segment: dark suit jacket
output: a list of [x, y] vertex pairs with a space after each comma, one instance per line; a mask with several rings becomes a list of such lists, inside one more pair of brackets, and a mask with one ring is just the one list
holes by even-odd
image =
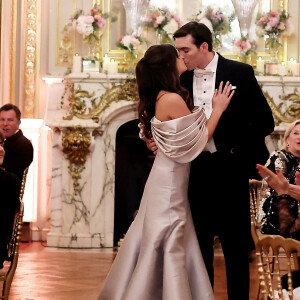
[[19, 209], [20, 203], [19, 198], [20, 188], [20, 184], [19, 180], [15, 174], [8, 172], [4, 170], [0, 166], [0, 185], [1, 189], [0, 202], [0, 229], [1, 227], [0, 234], [0, 265], [7, 256], [7, 249], [6, 251], [7, 242], [11, 236], [14, 218], [15, 212]]
[[5, 140], [4, 145], [5, 155], [3, 164], [3, 168], [8, 171], [13, 173], [17, 175], [21, 183], [22, 181], [23, 173], [26, 168], [30, 165], [33, 159], [33, 147], [31, 143], [23, 134], [20, 129], [17, 133], [10, 137]]
[[[228, 80], [232, 85], [237, 87], [234, 95], [228, 107], [222, 116], [220, 120], [213, 136], [217, 151], [230, 154], [244, 160], [244, 166], [247, 169], [249, 178], [259, 178], [255, 166], [256, 163], [264, 164], [269, 156], [264, 140], [266, 136], [273, 132], [274, 128], [274, 122], [271, 110], [255, 78], [253, 68], [249, 65], [226, 59], [219, 54], [216, 76], [215, 88], [219, 87], [221, 80], [225, 84]], [[193, 71], [188, 71], [181, 75], [181, 82], [184, 87], [189, 90], [191, 98], [193, 95]]]

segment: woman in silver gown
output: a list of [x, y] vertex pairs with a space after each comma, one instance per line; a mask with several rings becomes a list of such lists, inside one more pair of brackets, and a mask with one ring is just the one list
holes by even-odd
[[214, 299], [213, 292], [201, 254], [194, 228], [187, 196], [190, 162], [203, 150], [208, 140], [212, 135], [221, 115], [228, 105], [233, 94], [230, 83], [226, 83], [223, 90], [223, 83], [215, 92], [213, 100], [213, 112], [208, 122], [201, 107], [194, 109], [187, 91], [180, 86], [179, 75], [186, 70], [183, 60], [179, 57], [175, 48], [170, 45], [157, 45], [149, 48], [137, 65], [136, 74], [139, 96], [138, 111], [144, 134], [147, 139], [153, 137], [159, 149], [145, 187], [138, 214], [129, 229], [108, 275], [98, 300], [209, 300]]

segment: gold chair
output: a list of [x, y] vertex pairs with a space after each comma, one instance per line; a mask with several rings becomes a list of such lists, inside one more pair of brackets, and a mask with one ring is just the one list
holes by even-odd
[[0, 299], [8, 300], [11, 285], [17, 266], [19, 255], [19, 246], [21, 237], [24, 209], [24, 204], [22, 200], [24, 194], [25, 184], [28, 171], [28, 167], [24, 172], [19, 196], [20, 202], [20, 207], [19, 211], [17, 211], [15, 215], [13, 229], [11, 238], [8, 244], [8, 260], [10, 263], [8, 270], [5, 274], [0, 275], [0, 282], [3, 282], [2, 292], [2, 296], [0, 296]]
[[[298, 258], [300, 255], [300, 242], [296, 240], [276, 235], [271, 235], [261, 234], [259, 226], [256, 221], [256, 218], [261, 197], [261, 192], [262, 182], [255, 180], [250, 180], [249, 185], [251, 217], [251, 231], [254, 242], [257, 259], [257, 267], [259, 279], [259, 286], [257, 299], [264, 299], [262, 300], [273, 299], [284, 299], [283, 297], [284, 293], [288, 293], [289, 299], [293, 299], [293, 293], [292, 270], [299, 270]], [[281, 277], [287, 273], [287, 278], [288, 288], [285, 292], [282, 287]]]

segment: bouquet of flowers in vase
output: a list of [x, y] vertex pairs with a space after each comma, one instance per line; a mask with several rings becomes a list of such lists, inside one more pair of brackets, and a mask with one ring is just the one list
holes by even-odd
[[134, 55], [136, 51], [140, 49], [143, 43], [143, 39], [141, 37], [134, 35], [124, 35], [126, 36], [121, 36], [119, 40], [116, 44], [118, 47], [129, 52], [132, 55]]
[[175, 14], [170, 12], [167, 8], [158, 9], [154, 8], [151, 8], [144, 20], [143, 25], [145, 27], [155, 31], [158, 37], [158, 43], [173, 43], [173, 39], [172, 36], [177, 29], [181, 26], [181, 22], [179, 17]]
[[216, 49], [220, 48], [221, 44], [221, 36], [226, 34], [231, 31], [231, 21], [233, 20], [234, 16], [233, 14], [229, 17], [227, 17], [219, 8], [216, 12], [213, 7], [206, 7], [208, 8], [204, 11], [200, 10], [197, 14], [192, 17], [192, 20], [194, 20], [204, 24], [210, 29], [213, 35], [213, 47]]
[[104, 26], [106, 24], [106, 20], [109, 18], [109, 14], [103, 12], [99, 5], [95, 5], [90, 11], [90, 13], [85, 12], [81, 9], [76, 10], [71, 17], [71, 22], [74, 28], [79, 34], [83, 35], [84, 40], [90, 43], [97, 41], [99, 41], [99, 37], [102, 33], [101, 30]]
[[142, 53], [144, 41], [141, 37], [134, 35], [124, 35], [126, 36], [121, 36], [119, 40], [116, 44], [121, 49], [126, 51], [125, 58], [128, 63], [129, 67], [129, 72], [133, 72], [134, 67], [136, 62], [139, 57], [139, 54]]
[[293, 30], [293, 25], [289, 21], [290, 15], [284, 10], [280, 12], [274, 11], [261, 14], [263, 15], [258, 15], [256, 23], [256, 35], [261, 36], [268, 35], [269, 37], [266, 42], [266, 46], [272, 51], [277, 51], [282, 45], [280, 41], [280, 36], [285, 35], [287, 36], [292, 34]]
[[241, 55], [241, 61], [246, 63], [247, 62], [247, 58], [252, 54], [256, 54], [257, 44], [255, 40], [251, 40], [246, 37], [242, 36], [240, 40], [235, 41], [234, 44], [238, 48]]

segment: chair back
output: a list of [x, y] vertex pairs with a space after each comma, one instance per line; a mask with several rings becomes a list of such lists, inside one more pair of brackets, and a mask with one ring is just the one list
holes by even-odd
[[249, 182], [250, 205], [251, 225], [251, 233], [255, 244], [256, 244], [257, 234], [259, 234], [260, 230], [259, 229], [259, 224], [257, 224], [256, 219], [257, 221], [258, 211], [260, 206], [262, 189], [262, 181], [257, 180], [253, 179], [250, 179]]
[[[285, 238], [279, 235], [272, 235], [262, 234], [256, 220], [261, 198], [262, 181], [250, 180], [249, 183], [250, 203], [251, 221], [251, 233], [254, 241], [257, 260], [257, 268], [259, 280], [259, 287], [257, 299], [261, 299], [265, 300], [270, 299], [294, 299], [293, 288], [293, 281], [292, 270], [299, 270], [298, 258], [300, 257], [300, 242], [290, 238]], [[284, 274], [287, 279], [287, 287], [283, 288], [282, 281], [282, 277]]]
[[[294, 299], [293, 286], [293, 280], [292, 271], [299, 270], [298, 259], [300, 255], [300, 242], [296, 240], [288, 238], [285, 238], [279, 235], [261, 235], [256, 246], [256, 253], [258, 261], [257, 265], [259, 278], [260, 292], [263, 300], [272, 299]], [[284, 274], [287, 280], [287, 286], [283, 287], [282, 280]], [[296, 276], [300, 276], [300, 272], [299, 274]]]
[[24, 172], [19, 195], [20, 203], [20, 209], [16, 213], [14, 219], [14, 223], [11, 238], [8, 244], [8, 255], [7, 259], [10, 263], [8, 270], [5, 274], [0, 275], [0, 281], [3, 281], [2, 295], [0, 299], [8, 300], [11, 285], [17, 266], [19, 255], [19, 248], [21, 237], [23, 220], [24, 210], [24, 204], [22, 200], [24, 193], [25, 186], [27, 173], [28, 171], [28, 167]]
[[26, 181], [29, 167], [27, 167], [24, 171], [22, 178], [22, 181], [20, 190], [20, 194], [19, 196], [21, 201], [23, 199], [25, 188]]

